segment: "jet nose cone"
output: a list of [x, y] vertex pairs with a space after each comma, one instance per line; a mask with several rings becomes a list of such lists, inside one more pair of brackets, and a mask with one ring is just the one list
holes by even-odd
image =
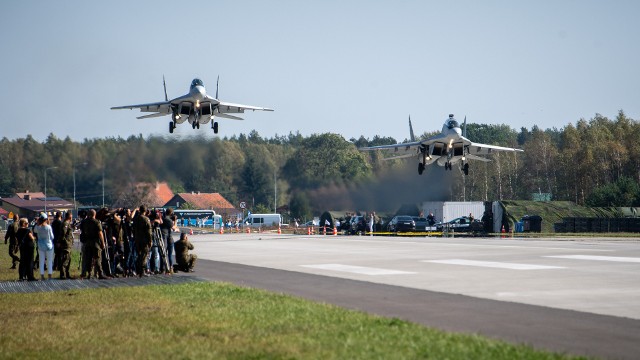
[[192, 97], [193, 95], [196, 99], [201, 101], [204, 100], [206, 93], [206, 91], [204, 87], [202, 86], [195, 86], [192, 91]]

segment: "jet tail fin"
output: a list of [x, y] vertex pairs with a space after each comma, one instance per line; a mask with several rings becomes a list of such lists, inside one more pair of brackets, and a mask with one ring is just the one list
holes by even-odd
[[216, 85], [216, 94], [215, 98], [218, 99], [219, 99], [218, 88], [219, 90], [219, 76], [218, 74]]
[[414, 133], [412, 126], [411, 120], [409, 114], [409, 122], [410, 138], [411, 142], [415, 142], [416, 141]]
[[463, 137], [467, 138], [467, 127], [466, 116], [465, 116], [463, 124]]
[[166, 86], [165, 77], [163, 74], [163, 85], [164, 89], [165, 101], [168, 101], [167, 91]]

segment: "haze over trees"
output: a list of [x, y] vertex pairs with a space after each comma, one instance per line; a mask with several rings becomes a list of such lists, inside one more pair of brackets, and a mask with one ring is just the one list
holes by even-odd
[[[558, 129], [523, 128], [516, 130], [504, 125], [468, 124], [467, 136], [473, 141], [525, 149], [524, 154], [506, 153], [493, 155], [491, 162], [471, 162], [469, 176], [465, 177], [456, 169], [446, 172], [441, 167], [429, 166], [422, 177], [417, 174], [417, 160], [382, 161], [382, 153], [357, 151], [357, 147], [397, 143], [396, 139], [380, 136], [347, 140], [334, 133], [316, 134], [306, 137], [296, 133], [265, 139], [254, 131], [247, 135], [209, 139], [196, 137], [180, 140], [170, 136], [144, 138], [140, 136], [126, 138], [85, 139], [81, 142], [57, 138], [53, 133], [42, 143], [30, 137], [0, 140], [0, 196], [7, 197], [22, 191], [44, 191], [44, 170], [56, 166], [47, 171], [47, 191], [49, 196], [73, 197], [73, 170], [76, 174], [76, 198], [82, 204], [102, 204], [103, 170], [106, 203], [110, 204], [138, 182], [167, 181], [174, 192], [218, 192], [234, 204], [244, 201], [251, 207], [266, 209], [288, 205], [295, 217], [307, 218], [324, 210], [392, 210], [402, 203], [430, 200], [474, 201], [531, 199], [534, 194], [549, 194], [553, 200], [568, 200], [592, 206], [640, 206], [640, 122], [629, 118], [621, 110], [614, 120], [599, 115]], [[277, 188], [277, 204], [273, 194]]]

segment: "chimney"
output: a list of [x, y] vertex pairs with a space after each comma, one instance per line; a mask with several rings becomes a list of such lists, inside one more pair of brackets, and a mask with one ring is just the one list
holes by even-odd
[[29, 200], [31, 199], [31, 195], [29, 194], [29, 190], [26, 190], [24, 196], [24, 200]]

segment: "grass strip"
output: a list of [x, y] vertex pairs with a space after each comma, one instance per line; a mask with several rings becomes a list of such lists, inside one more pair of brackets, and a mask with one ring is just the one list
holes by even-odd
[[537, 351], [527, 346], [517, 346], [476, 336], [451, 334], [397, 319], [383, 318], [324, 304], [319, 304], [288, 296], [221, 283], [188, 283], [190, 284], [65, 291], [31, 294], [1, 294], [0, 316], [11, 329], [0, 334], [0, 359], [48, 358], [53, 359], [86, 358], [157, 358], [196, 359], [207, 358], [226, 359], [561, 359], [562, 355]]

